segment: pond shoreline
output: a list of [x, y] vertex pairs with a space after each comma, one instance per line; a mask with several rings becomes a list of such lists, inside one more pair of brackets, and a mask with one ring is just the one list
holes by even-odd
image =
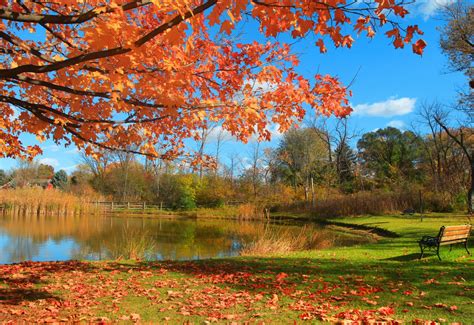
[[130, 261], [72, 262], [28, 262], [0, 266], [3, 281], [0, 290], [4, 299], [0, 300], [0, 318], [7, 321], [106, 322], [165, 322], [169, 323], [238, 322], [290, 323], [305, 320], [312, 322], [333, 322], [373, 320], [383, 322], [420, 323], [424, 321], [469, 323], [474, 317], [470, 295], [474, 289], [472, 269], [473, 258], [465, 255], [463, 248], [446, 249], [442, 251], [442, 263], [433, 255], [419, 261], [416, 241], [420, 235], [436, 233], [440, 225], [464, 223], [463, 216], [432, 217], [423, 222], [406, 218], [402, 224], [398, 216], [373, 216], [369, 217], [341, 218], [336, 222], [360, 225], [384, 224], [385, 229], [401, 236], [357, 246], [252, 257], [222, 258], [182, 262], [178, 261], [144, 262]]

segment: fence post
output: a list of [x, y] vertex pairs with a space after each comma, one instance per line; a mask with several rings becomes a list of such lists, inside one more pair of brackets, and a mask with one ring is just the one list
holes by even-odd
[[160, 211], [162, 211], [163, 202], [160, 202]]
[[131, 209], [130, 208], [130, 202], [127, 202], [127, 210]]
[[143, 202], [143, 210], [147, 209], [146, 208], [146, 202]]
[[422, 192], [423, 191], [419, 190], [419, 201], [420, 209], [420, 213], [421, 223], [423, 220], [423, 205]]
[[112, 200], [111, 205], [111, 209], [113, 212], [114, 208], [114, 203]]

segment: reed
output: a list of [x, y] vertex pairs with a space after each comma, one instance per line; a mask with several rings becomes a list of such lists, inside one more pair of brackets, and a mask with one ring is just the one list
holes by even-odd
[[297, 229], [281, 228], [276, 229], [269, 227], [265, 227], [263, 233], [259, 234], [255, 240], [245, 245], [241, 252], [242, 255], [247, 256], [262, 256], [270, 254], [274, 254], [287, 253], [293, 251], [303, 250], [320, 249], [331, 247], [335, 245], [338, 237], [335, 233], [329, 230], [318, 228], [310, 225], [306, 225]]
[[237, 216], [238, 218], [243, 220], [262, 219], [269, 218], [269, 211], [265, 207], [263, 204], [253, 203], [243, 203], [245, 204], [240, 204], [237, 208]]
[[122, 230], [121, 236], [116, 240], [110, 249], [110, 252], [113, 259], [118, 260], [134, 260], [138, 261], [145, 260], [152, 256], [152, 253], [155, 249], [155, 242], [149, 231], [145, 230], [124, 227]]
[[4, 189], [0, 190], [0, 213], [12, 215], [29, 216], [61, 216], [80, 215], [86, 213], [91, 213], [95, 212], [95, 208], [88, 203], [92, 201], [90, 197], [81, 196], [81, 197], [55, 189], [50, 189], [46, 190], [39, 188], [20, 188], [18, 189]]
[[[391, 213], [399, 213], [408, 208], [413, 208], [418, 212], [420, 204], [418, 191], [412, 190], [387, 191], [378, 190], [362, 192], [351, 194], [332, 193], [329, 195], [316, 197], [315, 206], [312, 208], [308, 202], [301, 202], [285, 206], [280, 206], [275, 209], [277, 211], [309, 212], [318, 217], [334, 217], [360, 215], [379, 215]], [[431, 205], [429, 201], [424, 199], [425, 209]]]

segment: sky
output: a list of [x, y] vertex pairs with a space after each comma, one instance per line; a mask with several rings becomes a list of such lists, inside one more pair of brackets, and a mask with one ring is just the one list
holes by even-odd
[[[428, 43], [422, 56], [413, 54], [410, 46], [402, 50], [393, 48], [389, 39], [380, 33], [371, 40], [362, 37], [358, 38], [351, 49], [328, 47], [328, 52], [322, 55], [314, 45], [315, 39], [310, 37], [301, 41], [294, 45], [294, 51], [298, 53], [301, 61], [298, 71], [307, 77], [311, 77], [318, 73], [338, 76], [344, 84], [350, 84], [353, 95], [350, 100], [354, 110], [349, 119], [350, 126], [362, 133], [390, 126], [405, 130], [417, 124], [417, 111], [422, 103], [436, 101], [448, 105], [456, 100], [457, 90], [464, 86], [466, 79], [461, 73], [450, 72], [447, 66], [447, 58], [443, 55], [439, 46], [439, 33], [438, 28], [445, 23], [440, 19], [438, 8], [453, 0], [421, 0], [408, 7], [410, 14], [402, 23], [408, 25], [418, 24], [425, 34], [421, 37]], [[59, 146], [47, 140], [40, 145], [44, 152], [35, 160], [53, 166], [56, 170], [63, 169], [70, 174], [80, 162], [80, 155], [76, 148]], [[249, 155], [253, 144], [245, 145], [229, 139], [224, 145], [221, 156], [224, 161], [233, 154]], [[273, 138], [270, 143], [262, 143], [262, 147], [276, 146], [282, 136], [277, 127], [272, 127]], [[12, 159], [0, 159], [0, 169], [8, 170], [15, 167], [18, 162]], [[215, 147], [215, 136], [211, 135], [207, 148], [208, 154], [213, 154]], [[37, 143], [33, 137], [23, 137], [24, 142], [28, 144]], [[196, 149], [196, 144], [190, 143], [191, 148]], [[244, 37], [251, 37], [250, 33]]]

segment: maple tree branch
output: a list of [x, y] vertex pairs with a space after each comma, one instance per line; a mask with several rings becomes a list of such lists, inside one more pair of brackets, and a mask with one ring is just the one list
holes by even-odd
[[[61, 36], [57, 33], [51, 28], [44, 23], [41, 22], [40, 25], [47, 31], [52, 35], [64, 43], [73, 48], [78, 48], [73, 45], [73, 44], [63, 37]], [[31, 11], [21, 0], [17, 0], [17, 3], [29, 13], [31, 14]], [[44, 6], [44, 4], [36, 2], [34, 2], [43, 6]], [[47, 8], [50, 10], [52, 9]]]
[[461, 127], [459, 131], [460, 132], [460, 136], [459, 138], [453, 134], [441, 119], [439, 116], [435, 116], [433, 117], [436, 122], [446, 133], [455, 143], [459, 146], [466, 156], [469, 162], [472, 163], [473, 159], [474, 159], [468, 151], [467, 147], [464, 142], [463, 131]]
[[56, 124], [54, 119], [52, 119], [44, 115], [44, 112], [48, 112], [57, 116], [73, 121], [80, 124], [71, 124], [73, 123], [69, 122], [65, 123], [77, 128], [82, 124], [104, 124], [115, 125], [136, 124], [140, 124], [156, 122], [165, 119], [169, 117], [169, 115], [164, 115], [151, 118], [135, 119], [127, 119], [119, 121], [115, 120], [101, 119], [89, 119], [77, 117], [63, 112], [42, 104], [31, 103], [14, 97], [0, 95], [0, 102], [4, 102], [12, 104], [17, 107], [25, 109], [33, 113], [35, 112], [48, 119], [48, 123], [52, 124]]
[[145, 156], [156, 159], [162, 159], [166, 156], [162, 155], [155, 155], [136, 150], [130, 149], [126, 149], [118, 147], [113, 147], [97, 141], [95, 140], [89, 139], [83, 136], [77, 131], [74, 130], [67, 126], [64, 126], [65, 130], [72, 135], [86, 143], [92, 144], [102, 149], [119, 152], [130, 153]]
[[[88, 53], [84, 54], [48, 65], [41, 66], [30, 64], [24, 65], [9, 69], [0, 69], [0, 78], [10, 78], [22, 73], [28, 72], [39, 73], [46, 73], [59, 70], [71, 66], [81, 63], [102, 58], [114, 56], [127, 53], [132, 51], [132, 47], [116, 47], [116, 48]], [[218, 0], [210, 0], [182, 15], [178, 15], [166, 23], [161, 25], [137, 40], [132, 44], [136, 47], [139, 47], [158, 35], [174, 27], [184, 21], [202, 12], [216, 4]]]
[[[107, 92], [88, 91], [80, 90], [60, 85], [55, 84], [50, 82], [31, 78], [22, 76], [19, 76], [15, 78], [8, 79], [6, 80], [18, 84], [20, 82], [24, 82], [35, 85], [40, 86], [76, 95], [92, 97], [97, 97], [109, 99], [113, 99], [111, 93]], [[137, 99], [125, 98], [121, 98], [119, 99], [128, 104], [138, 106], [152, 108], [164, 108], [166, 105], [159, 104], [155, 104], [142, 101]]]
[[8, 20], [18, 22], [36, 23], [45, 24], [78, 24], [86, 22], [104, 13], [111, 13], [120, 8], [124, 11], [135, 9], [152, 3], [152, 1], [146, 0], [136, 0], [117, 7], [106, 6], [101, 8], [94, 8], [84, 13], [77, 15], [68, 15], [70, 16], [62, 15], [36, 14], [28, 13], [21, 13], [15, 12], [7, 8], [5, 9], [0, 9], [0, 19]]
[[14, 36], [8, 34], [2, 31], [0, 31], [0, 38], [4, 39], [5, 40], [11, 44], [19, 47], [22, 49], [47, 62], [52, 63], [57, 62], [49, 58], [43, 54], [37, 49], [33, 47], [31, 47], [23, 41]]
[[192, 10], [188, 10], [184, 15], [178, 15], [176, 16], [168, 22], [164, 24], [153, 30], [141, 38], [135, 41], [134, 45], [138, 47], [144, 44], [156, 36], [171, 28], [192, 17], [203, 12], [207, 9], [213, 6], [217, 3], [217, 0], [209, 0], [198, 6]]

